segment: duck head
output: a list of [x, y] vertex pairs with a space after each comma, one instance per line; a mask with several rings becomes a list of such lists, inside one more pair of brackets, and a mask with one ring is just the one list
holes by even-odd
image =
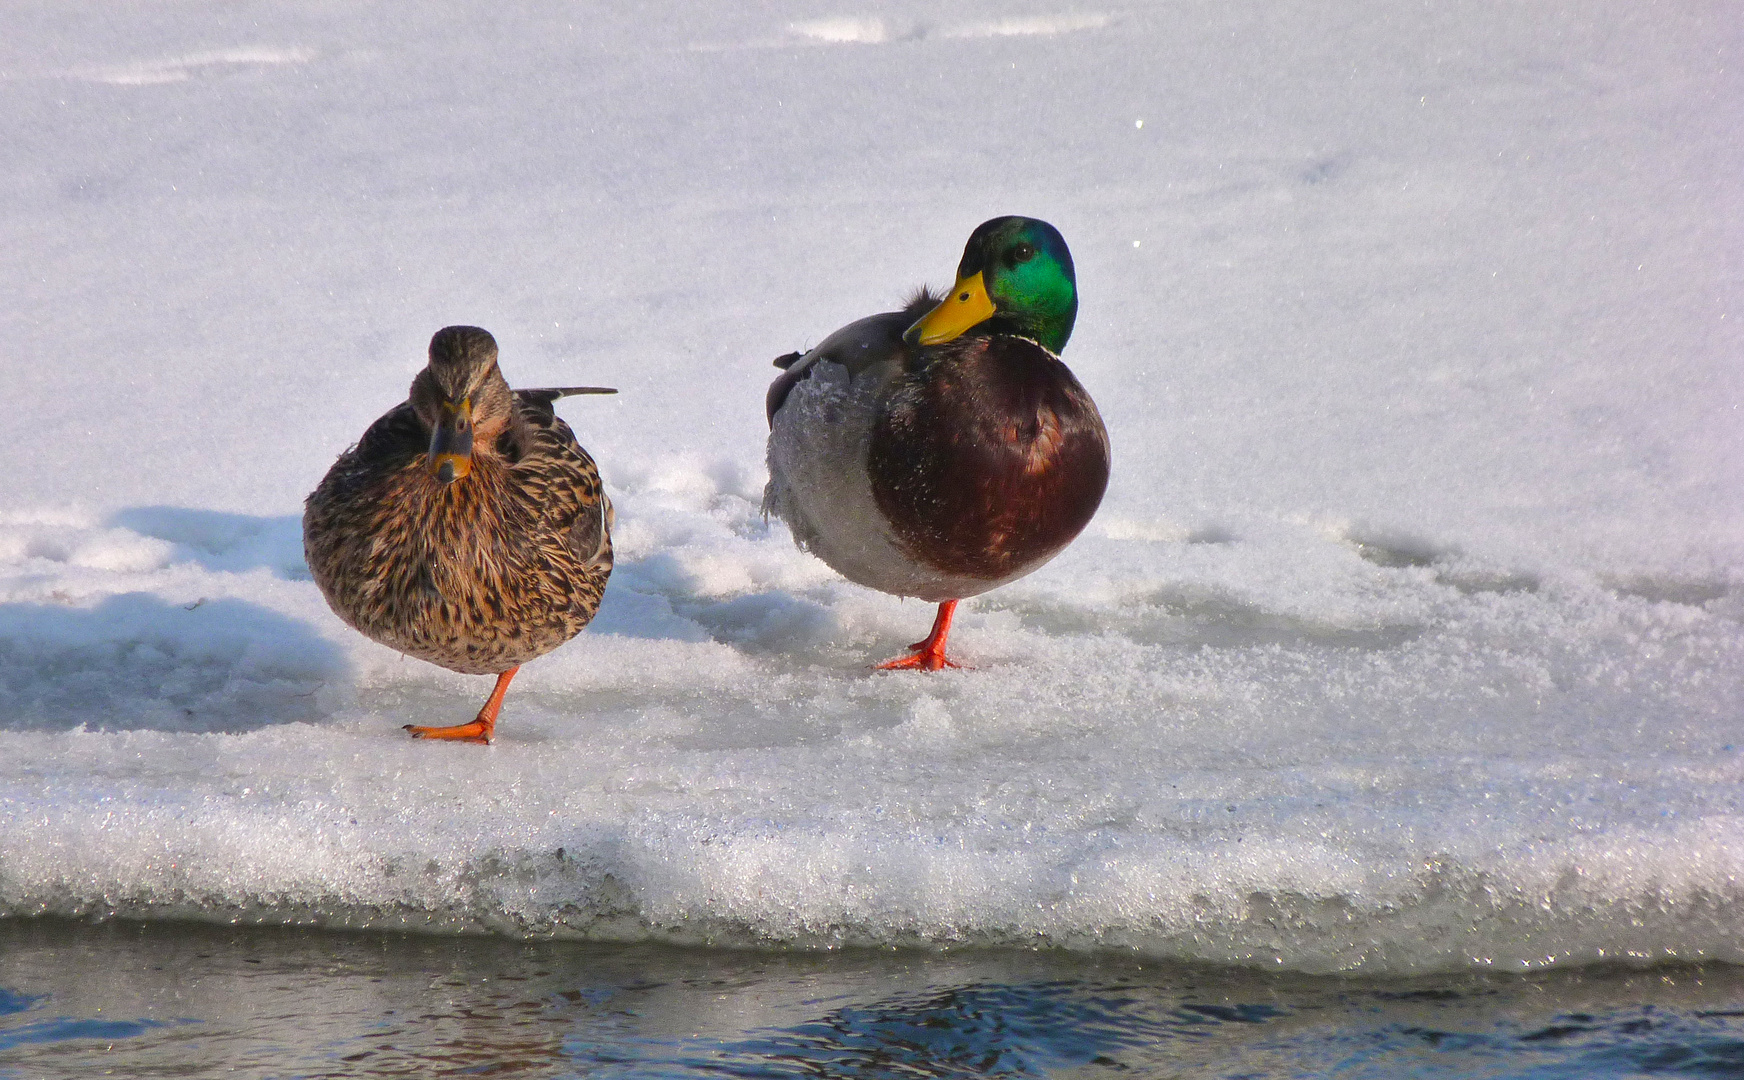
[[908, 329], [903, 338], [911, 346], [936, 345], [968, 333], [1007, 334], [1031, 338], [1056, 354], [1062, 351], [1072, 332], [1078, 304], [1072, 258], [1062, 235], [1049, 223], [1020, 215], [990, 219], [975, 230], [966, 244], [954, 287], [942, 301]]
[[441, 482], [447, 485], [470, 474], [475, 444], [488, 447], [513, 418], [513, 395], [497, 364], [497, 343], [486, 330], [469, 326], [450, 326], [438, 331], [430, 340], [428, 365], [413, 381], [409, 401], [431, 435], [427, 464]]

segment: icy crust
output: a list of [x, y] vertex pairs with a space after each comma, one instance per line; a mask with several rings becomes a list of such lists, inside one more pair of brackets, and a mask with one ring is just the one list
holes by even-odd
[[[1553, 838], [1502, 828], [1421, 828], [1406, 842], [1380, 845], [1298, 828], [1228, 829], [1214, 842], [1182, 830], [1092, 830], [1060, 835], [1003, 821], [919, 836], [914, 828], [837, 828], [638, 813], [612, 825], [510, 821], [476, 834], [444, 814], [396, 814], [383, 835], [356, 805], [315, 803], [258, 810], [245, 797], [206, 795], [192, 805], [150, 805], [108, 796], [73, 811], [57, 801], [7, 798], [4, 913], [139, 917], [737, 946], [1001, 946], [1128, 950], [1154, 957], [1315, 971], [1412, 972], [1672, 959], [1744, 962], [1744, 818], [1735, 815]], [[401, 829], [432, 834], [419, 844], [395, 838]]]
[[618, 480], [619, 569], [595, 627], [522, 673], [491, 749], [412, 744], [398, 725], [469, 713], [488, 684], [398, 657], [342, 627], [269, 544], [245, 560], [235, 551], [273, 533], [191, 516], [173, 543], [92, 515], [5, 522], [0, 670], [11, 712], [0, 733], [0, 911], [108, 915], [811, 948], [851, 945], [1060, 947], [1305, 970], [1413, 971], [1681, 958], [1744, 961], [1744, 754], [1736, 721], [1744, 694], [1744, 622], [1738, 581], [1710, 563], [1602, 574], [1504, 561], [1320, 524], [1254, 521], [1189, 536], [1162, 523], [1102, 522], [1048, 570], [964, 607], [957, 639], [970, 671], [874, 675], [866, 664], [910, 641], [931, 611], [841, 583], [761, 519], [744, 470], [677, 459]]
[[1162, 523], [1101, 522], [1053, 568], [964, 608], [958, 643], [972, 669], [933, 677], [868, 672], [867, 662], [910, 639], [931, 612], [835, 580], [762, 519], [741, 470], [678, 460], [619, 480], [619, 570], [595, 628], [521, 674], [495, 748], [408, 743], [398, 724], [467, 713], [488, 683], [399, 658], [344, 629], [258, 530], [204, 515], [133, 517], [174, 542], [93, 515], [21, 516], [0, 525], [5, 589], [0, 667], [11, 714], [0, 732], [0, 912], [332, 925], [748, 946], [1004, 946], [1103, 949], [1260, 967], [1387, 972], [1684, 958], [1744, 962], [1744, 753], [1736, 726], [1744, 668], [1739, 582], [1710, 565], [1602, 575], [1500, 561], [1313, 523], [1252, 522], [1182, 537]]

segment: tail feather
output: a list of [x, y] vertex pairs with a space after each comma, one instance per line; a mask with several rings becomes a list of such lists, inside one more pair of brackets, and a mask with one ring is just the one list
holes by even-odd
[[522, 411], [522, 415], [529, 418], [540, 418], [547, 423], [556, 418], [554, 403], [561, 398], [574, 395], [591, 394], [616, 394], [616, 389], [596, 387], [560, 387], [548, 388], [523, 389], [514, 391], [516, 399]]
[[618, 392], [615, 388], [584, 386], [562, 387], [527, 389], [518, 390], [517, 393], [531, 400], [547, 404], [568, 396], [614, 394]]

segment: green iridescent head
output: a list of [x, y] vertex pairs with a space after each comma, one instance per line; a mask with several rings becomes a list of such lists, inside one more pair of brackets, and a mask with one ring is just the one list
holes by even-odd
[[1075, 274], [1071, 255], [1061, 234], [1047, 222], [1017, 215], [992, 219], [977, 227], [966, 245], [954, 288], [947, 297], [912, 326], [904, 337], [913, 345], [929, 345], [951, 340], [965, 333], [1012, 334], [1033, 339], [1058, 355], [1071, 336], [1077, 309]]

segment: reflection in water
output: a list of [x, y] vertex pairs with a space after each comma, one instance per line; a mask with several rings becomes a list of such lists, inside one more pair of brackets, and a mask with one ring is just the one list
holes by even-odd
[[1347, 1077], [1744, 1075], [1744, 971], [1722, 968], [1454, 977], [1391, 983], [1182, 969], [1117, 959], [1014, 953], [772, 954], [273, 930], [0, 920], [0, 1077], [157, 1076], [389, 1077], [482, 1075], [524, 1077], [1039, 1077], [1044, 1076]]

